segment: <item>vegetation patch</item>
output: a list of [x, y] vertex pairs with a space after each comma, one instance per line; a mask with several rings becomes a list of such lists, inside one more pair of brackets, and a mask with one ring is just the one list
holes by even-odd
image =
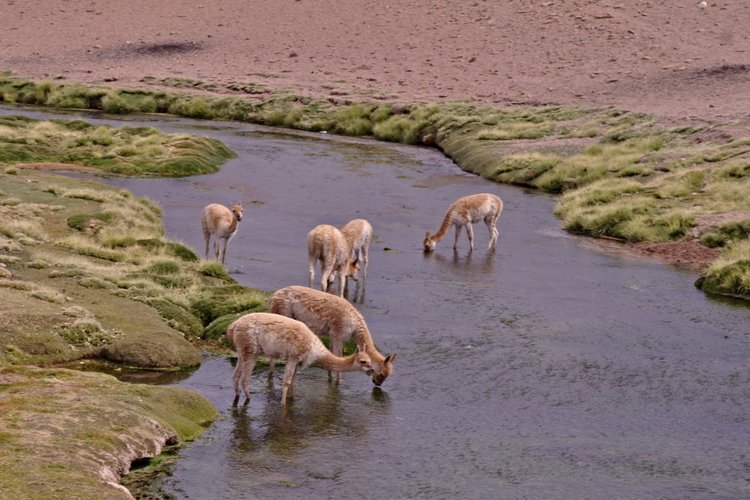
[[[79, 120], [68, 121], [62, 120], [41, 121], [17, 116], [0, 117], [0, 164], [47, 163], [82, 165], [113, 174], [134, 175], [183, 176], [215, 172], [221, 164], [235, 155], [220, 142], [213, 139], [182, 134], [164, 134], [148, 127], [113, 127], [89, 124]], [[17, 167], [10, 168], [17, 173]]]
[[[88, 357], [104, 359], [135, 367], [169, 369], [196, 366], [200, 361], [197, 348], [188, 341], [203, 337], [203, 318], [220, 316], [228, 311], [251, 309], [265, 304], [265, 294], [239, 286], [227, 275], [224, 267], [216, 262], [221, 270], [206, 274], [203, 262], [185, 245], [165, 239], [158, 206], [124, 191], [93, 183], [35, 171], [22, 170], [18, 175], [0, 175], [0, 191], [14, 193], [19, 203], [0, 208], [2, 236], [14, 245], [5, 247], [14, 255], [3, 254], [0, 278], [0, 313], [3, 317], [3, 332], [0, 336], [0, 366], [29, 363], [47, 365]], [[232, 292], [219, 293], [221, 300], [211, 301], [211, 291], [228, 287]], [[200, 316], [191, 307], [196, 303]]]
[[269, 295], [268, 293], [243, 287], [239, 285], [222, 285], [220, 286], [206, 287], [199, 296], [190, 302], [190, 309], [201, 321], [205, 327], [219, 317], [230, 314], [266, 311], [266, 305]]
[[133, 498], [119, 487], [120, 478], [128, 472], [132, 462], [158, 455], [165, 446], [175, 445], [195, 438], [218, 415], [210, 403], [197, 393], [173, 387], [149, 386], [120, 382], [110, 375], [61, 369], [44, 369], [17, 366], [0, 368], [0, 386], [4, 395], [0, 423], [0, 439], [6, 452], [0, 455], [0, 489], [7, 498]]
[[696, 283], [698, 287], [708, 292], [729, 295], [746, 298], [750, 295], [750, 258], [750, 241], [745, 238], [729, 245], [719, 258], [706, 270]]

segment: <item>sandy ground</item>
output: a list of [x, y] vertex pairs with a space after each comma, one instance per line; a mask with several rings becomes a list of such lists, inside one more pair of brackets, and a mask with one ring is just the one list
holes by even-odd
[[704, 9], [694, 0], [641, 1], [637, 0], [480, 0], [463, 2], [399, 0], [364, 1], [284, 0], [273, 2], [250, 0], [179, 1], [119, 0], [4, 0], [0, 9], [0, 71], [9, 70], [19, 76], [89, 82], [116, 79], [115, 86], [135, 85], [145, 76], [161, 78], [177, 76], [207, 82], [254, 83], [316, 95], [366, 95], [401, 101], [431, 101], [465, 99], [501, 104], [573, 104], [587, 106], [614, 106], [672, 117], [702, 120], [750, 120], [750, 1], [709, 0]]
[[610, 106], [656, 114], [678, 122], [750, 123], [750, 1], [708, 0], [704, 7], [695, 0], [642, 1], [638, 0], [469, 0], [465, 2], [398, 0], [365, 1], [305, 0], [216, 0], [212, 1], [142, 0], [2, 0], [0, 7], [0, 70], [35, 79], [54, 79], [128, 87], [144, 86], [143, 77], [177, 77], [209, 83], [255, 83], [272, 90], [290, 89], [299, 94], [357, 100], [364, 97], [395, 101], [430, 102], [463, 99], [500, 105], [559, 104], [593, 107]]

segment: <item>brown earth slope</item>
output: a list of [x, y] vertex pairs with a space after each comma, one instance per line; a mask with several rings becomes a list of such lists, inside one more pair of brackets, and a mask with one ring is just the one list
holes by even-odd
[[252, 0], [218, 0], [211, 2], [164, 0], [97, 1], [45, 0], [34, 2], [8, 0], [2, 8], [0, 70], [38, 79], [62, 77], [70, 81], [93, 82], [116, 79], [118, 86], [136, 85], [143, 76], [184, 78], [209, 82], [237, 81], [319, 95], [374, 95], [391, 100], [426, 101], [465, 99], [501, 104], [546, 103], [620, 107], [672, 117], [715, 120], [750, 119], [750, 2], [709, 0], [704, 9], [694, 0], [641, 1], [637, 0], [516, 0], [509, 2], [482, 0], [463, 2], [399, 0], [368, 1], [290, 0], [271, 2]]

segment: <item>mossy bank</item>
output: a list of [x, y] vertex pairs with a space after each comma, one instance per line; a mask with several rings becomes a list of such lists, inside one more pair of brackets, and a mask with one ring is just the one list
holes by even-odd
[[697, 285], [708, 291], [750, 298], [750, 246], [745, 228], [750, 222], [750, 201], [746, 194], [750, 185], [750, 132], [744, 124], [669, 123], [652, 116], [613, 109], [592, 109], [545, 106], [506, 109], [463, 102], [431, 104], [386, 103], [376, 99], [369, 102], [318, 99], [262, 88], [250, 82], [205, 85], [191, 80], [142, 78], [143, 88], [135, 90], [25, 80], [8, 76], [0, 79], [0, 101], [67, 108], [99, 109], [109, 113], [162, 112], [195, 118], [231, 120], [348, 135], [372, 137], [381, 140], [438, 147], [463, 169], [498, 182], [526, 186], [562, 194], [556, 211], [569, 231], [598, 237], [605, 236], [627, 242], [687, 242], [720, 249], [722, 256], [704, 271]]
[[[47, 365], [83, 358], [100, 358], [131, 366], [154, 369], [179, 369], [197, 365], [200, 361], [197, 345], [212, 341], [204, 336], [204, 327], [222, 315], [256, 310], [264, 307], [267, 293], [237, 285], [220, 263], [199, 260], [190, 248], [165, 238], [159, 208], [147, 200], [134, 198], [129, 192], [110, 188], [100, 184], [42, 172], [19, 169], [11, 172], [0, 172], [0, 310], [4, 318], [0, 346], [0, 366], [11, 364]], [[221, 347], [223, 339], [214, 338], [213, 346]]]
[[130, 492], [119, 484], [120, 478], [129, 471], [134, 461], [155, 457], [166, 447], [178, 445], [197, 436], [218, 415], [210, 403], [200, 395], [183, 389], [124, 383], [109, 375], [62, 369], [46, 369], [16, 366], [0, 368], [0, 439], [4, 452], [0, 457], [0, 489], [3, 498], [45, 499], [50, 498], [132, 498]]

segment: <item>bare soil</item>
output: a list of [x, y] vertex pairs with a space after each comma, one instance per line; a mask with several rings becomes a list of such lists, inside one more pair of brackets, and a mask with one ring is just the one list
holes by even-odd
[[750, 2], [708, 0], [704, 9], [694, 0], [641, 1], [603, 0], [516, 0], [510, 3], [485, 0], [462, 2], [399, 0], [368, 1], [300, 0], [265, 2], [254, 0], [217, 0], [210, 2], [150, 1], [146, 0], [82, 2], [66, 0], [9, 1], [4, 4], [0, 26], [0, 71], [10, 70], [17, 76], [129, 87], [137, 87], [169, 77], [219, 84], [234, 82], [257, 85], [266, 90], [290, 89], [296, 93], [338, 99], [376, 98], [392, 102], [428, 102], [466, 100], [498, 105], [550, 104], [610, 107], [655, 114], [682, 123], [750, 123]]

